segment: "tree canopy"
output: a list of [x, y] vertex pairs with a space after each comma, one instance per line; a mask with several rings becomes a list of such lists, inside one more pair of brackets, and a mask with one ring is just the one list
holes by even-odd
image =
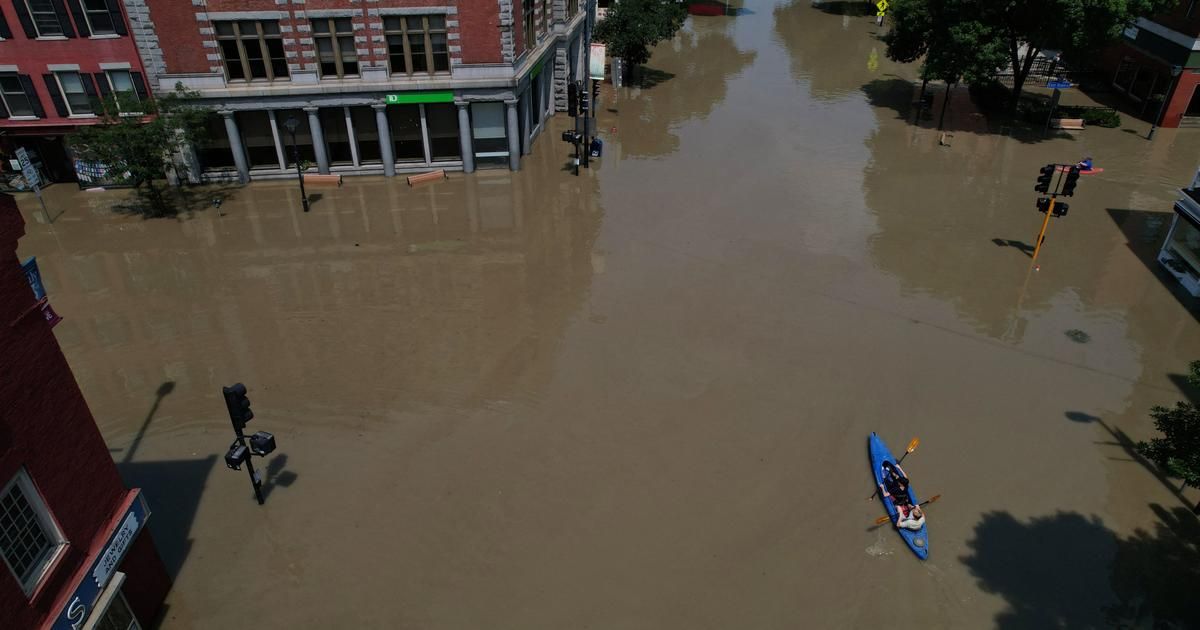
[[149, 203], [146, 213], [157, 215], [168, 214], [171, 209], [160, 188], [155, 185], [156, 180], [166, 179], [166, 172], [173, 167], [173, 155], [189, 144], [202, 142], [207, 118], [212, 112], [192, 105], [195, 95], [178, 88], [175, 92], [152, 100], [138, 100], [135, 95], [115, 92], [96, 104], [97, 111], [101, 113], [101, 123], [79, 128], [68, 137], [73, 150], [83, 159], [104, 164], [119, 183], [132, 185], [145, 194]]
[[1119, 37], [1123, 28], [1138, 16], [1154, 14], [1174, 4], [1177, 0], [1009, 0], [1005, 2], [978, 0], [893, 0], [890, 11], [893, 27], [884, 37], [890, 59], [908, 63], [924, 58], [923, 76], [950, 81], [963, 80], [969, 83], [983, 83], [1007, 70], [1013, 74], [1012, 98], [1014, 107], [1034, 61], [1042, 51], [1053, 50], [1081, 56], [1092, 55]]
[[610, 7], [606, 16], [595, 28], [594, 39], [606, 44], [609, 55], [623, 59], [630, 66], [644, 64], [649, 60], [651, 47], [659, 41], [673, 37], [687, 17], [686, 6], [673, 0], [621, 0]]
[[[1187, 486], [1200, 487], [1200, 409], [1190, 403], [1178, 402], [1173, 409], [1156, 405], [1150, 412], [1156, 428], [1164, 436], [1137, 444], [1138, 452], [1154, 463], [1159, 469], [1172, 476], [1182, 479]], [[1200, 387], [1200, 361], [1193, 361], [1190, 367], [1189, 383]], [[1200, 514], [1200, 503], [1193, 510]]]

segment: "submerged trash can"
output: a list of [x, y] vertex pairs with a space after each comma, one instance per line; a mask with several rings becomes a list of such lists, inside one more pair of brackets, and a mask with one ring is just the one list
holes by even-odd
[[592, 138], [590, 145], [590, 156], [597, 158], [601, 157], [603, 144], [602, 140], [598, 138]]

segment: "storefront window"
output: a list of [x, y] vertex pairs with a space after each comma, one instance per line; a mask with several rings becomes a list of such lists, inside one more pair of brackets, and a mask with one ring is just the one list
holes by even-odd
[[373, 108], [369, 106], [350, 107], [352, 121], [359, 152], [360, 164], [381, 163], [381, 156], [376, 118], [376, 114]]
[[328, 156], [331, 164], [336, 165], [353, 165], [353, 158], [351, 147], [351, 140], [347, 128], [344, 107], [323, 108], [318, 111], [322, 130], [327, 147]]
[[1190, 268], [1190, 272], [1194, 275], [1200, 275], [1200, 231], [1189, 221], [1180, 217], [1172, 233], [1169, 245], [1170, 250], [1175, 258], [1187, 264]]
[[394, 144], [395, 158], [397, 162], [426, 162], [423, 138], [421, 128], [420, 105], [392, 105], [387, 108], [390, 130]]
[[231, 167], [235, 166], [234, 158], [223, 118], [218, 115], [211, 115], [207, 121], [207, 136], [204, 143], [197, 148], [197, 153], [202, 169], [214, 169]]
[[506, 133], [504, 104], [499, 102], [472, 103], [470, 107], [472, 125], [473, 145], [476, 158], [486, 161], [495, 161], [505, 159], [509, 156], [508, 143]]
[[424, 104], [427, 131], [429, 136], [431, 157], [433, 161], [462, 160], [457, 110], [456, 106], [450, 103]]
[[300, 160], [315, 165], [315, 153], [308, 121], [307, 113], [298, 109], [276, 110], [275, 115], [280, 137], [280, 141], [283, 145], [285, 160], [288, 168], [295, 168], [295, 163], [292, 134], [287, 130], [286, 124], [289, 118], [294, 118], [297, 122], [294, 142], [298, 151]]
[[271, 125], [267, 111], [244, 111], [235, 113], [235, 119], [242, 137], [250, 168], [276, 169], [280, 168], [276, 151], [274, 136], [271, 131]]

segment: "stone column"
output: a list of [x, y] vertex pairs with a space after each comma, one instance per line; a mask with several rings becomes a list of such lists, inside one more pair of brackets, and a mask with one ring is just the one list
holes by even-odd
[[532, 118], [532, 106], [531, 89], [532, 83], [522, 95], [521, 100], [523, 105], [522, 110], [522, 115], [524, 123], [524, 132], [521, 139], [522, 151], [523, 156], [531, 153], [531, 137], [534, 126]]
[[508, 145], [510, 157], [510, 170], [517, 172], [520, 168], [521, 144], [517, 108], [518, 100], [505, 100], [507, 117], [507, 127]]
[[244, 184], [249, 182], [249, 170], [244, 149], [236, 121], [234, 118], [234, 112], [227, 110], [223, 110], [218, 113], [223, 117], [230, 146], [238, 173], [240, 182]]
[[458, 109], [458, 116], [460, 135], [460, 144], [462, 155], [463, 169], [465, 173], [472, 173], [475, 169], [471, 126], [469, 114], [467, 108], [469, 103], [463, 102], [456, 102]]
[[316, 106], [303, 108], [307, 115], [319, 173], [326, 174], [330, 172], [328, 155], [318, 114], [319, 110]]
[[385, 175], [390, 177], [395, 175], [395, 162], [385, 104], [373, 104], [372, 107], [375, 111], [376, 115], [378, 139], [380, 144], [381, 156]]

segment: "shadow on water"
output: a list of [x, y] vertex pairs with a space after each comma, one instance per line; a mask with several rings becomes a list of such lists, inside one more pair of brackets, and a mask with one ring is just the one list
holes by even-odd
[[155, 399], [141, 427], [117, 467], [126, 486], [141, 488], [149, 504], [153, 516], [149, 521], [150, 531], [166, 567], [173, 579], [177, 577], [192, 546], [192, 540], [189, 535], [207, 479], [218, 458], [215, 453], [199, 459], [152, 461], [134, 461], [134, 457], [155, 417], [162, 400], [174, 390], [175, 382], [169, 380], [158, 387]]
[[1032, 257], [1032, 254], [1035, 248], [1033, 246], [1021, 241], [1010, 239], [994, 238], [990, 241], [999, 247], [1013, 247], [1028, 257]]
[[705, 16], [709, 17], [718, 16], [735, 16], [752, 15], [756, 12], [744, 7], [738, 7], [732, 6], [728, 3], [717, 0], [701, 0], [692, 2], [688, 6], [688, 13], [695, 16]]
[[[966, 88], [959, 86], [951, 90], [950, 102], [945, 118], [941, 115], [947, 92], [947, 85], [931, 81], [926, 88], [924, 105], [919, 126], [936, 128], [942, 122], [940, 130], [949, 133], [964, 132], [968, 133], [1002, 135], [1026, 144], [1031, 144], [1053, 139], [1077, 139], [1068, 132], [1051, 130], [1047, 134], [1043, 129], [1022, 123], [1015, 123], [1002, 114], [986, 115], [977, 109]], [[921, 104], [920, 83], [886, 74], [884, 78], [876, 79], [862, 85], [861, 89], [872, 106], [893, 110], [898, 118], [911, 125]]]
[[632, 78], [631, 83], [643, 89], [649, 89], [673, 78], [677, 75], [673, 73], [645, 66], [637, 66], [632, 69]]
[[1102, 418], [1079, 411], [1069, 411], [1064, 414], [1068, 420], [1081, 423], [1096, 423], [1107, 432], [1113, 441], [1100, 443], [1109, 446], [1119, 446], [1124, 450], [1131, 462], [1139, 464], [1149, 472], [1167, 489], [1173, 494], [1185, 505], [1191, 505], [1187, 498], [1183, 493], [1181, 485], [1167, 476], [1150, 461], [1141, 455], [1136, 448], [1136, 442], [1132, 439], [1121, 429], [1107, 424]]
[[1184, 508], [1169, 510], [1153, 503], [1150, 507], [1158, 518], [1153, 532], [1138, 529], [1128, 538], [1119, 537], [1096, 517], [1065, 512], [1021, 522], [1007, 512], [990, 512], [984, 515], [967, 544], [969, 554], [961, 558], [984, 591], [1003, 597], [1008, 606], [996, 616], [996, 627], [1003, 629], [1045, 628], [1120, 627], [1196, 627], [1200, 622], [1200, 609], [1192, 605], [1191, 589], [1200, 575], [1197, 520]]
[[268, 461], [265, 471], [263, 480], [262, 491], [265, 500], [276, 487], [290, 487], [299, 476], [295, 473], [285, 469], [289, 457], [285, 453], [281, 453], [276, 455]]
[[214, 208], [219, 211], [220, 204], [232, 197], [242, 188], [239, 184], [224, 183], [215, 185], [197, 186], [169, 187], [160, 188], [162, 200], [161, 205], [150, 190], [144, 187], [139, 187], [132, 190], [130, 196], [123, 201], [112, 206], [112, 210], [119, 214], [136, 215], [145, 219], [156, 218], [191, 218], [198, 212]]
[[1200, 321], [1200, 300], [1188, 293], [1170, 273], [1160, 265], [1157, 259], [1161, 247], [1174, 215], [1172, 212], [1148, 211], [1143, 210], [1108, 208], [1107, 213], [1126, 238], [1126, 246], [1154, 277], [1158, 279], [1193, 317]]
[[855, 17], [874, 16], [877, 14], [877, 8], [871, 3], [864, 0], [830, 0], [826, 1], [812, 0], [812, 6], [823, 12], [835, 15]]

